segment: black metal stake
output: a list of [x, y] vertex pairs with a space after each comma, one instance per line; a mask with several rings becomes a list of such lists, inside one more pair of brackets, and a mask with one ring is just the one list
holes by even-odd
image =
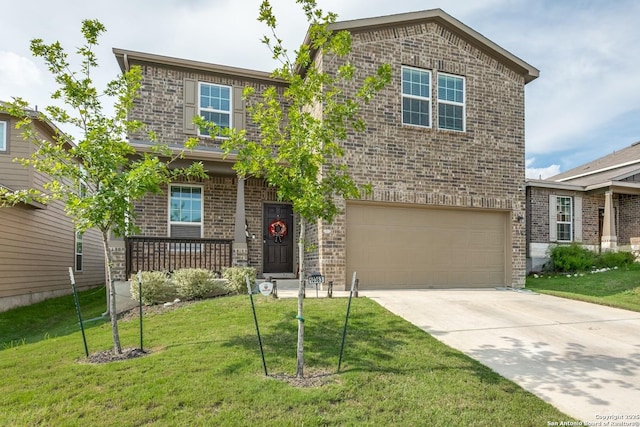
[[262, 343], [258, 323], [255, 307], [253, 299], [251, 285], [250, 281], [249, 276], [246, 276], [246, 281], [248, 292], [250, 298], [252, 309], [255, 324], [258, 338], [263, 367], [265, 376], [268, 376], [268, 374]]
[[356, 271], [353, 274], [352, 282], [349, 299], [348, 304], [343, 332], [341, 347], [338, 366], [337, 373], [340, 373], [341, 364], [342, 360], [346, 337], [348, 321], [350, 312], [351, 303], [354, 291], [354, 288], [356, 280]]
[[72, 267], [69, 267], [69, 272], [74, 298], [78, 319], [82, 334], [84, 346], [85, 353], [86, 357], [90, 357], [89, 356], [88, 348], [85, 333], [78, 296], [77, 291], [75, 284], [75, 280]]
[[137, 276], [138, 280], [139, 294], [139, 317], [140, 339], [140, 350], [143, 351], [143, 315], [142, 292], [142, 273], [140, 269]]

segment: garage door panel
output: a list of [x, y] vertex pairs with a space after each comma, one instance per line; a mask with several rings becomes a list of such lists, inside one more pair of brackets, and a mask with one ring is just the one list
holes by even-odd
[[441, 209], [392, 206], [354, 205], [347, 206], [347, 275], [349, 284], [353, 271], [358, 271], [361, 289], [392, 288], [480, 287], [504, 285], [507, 279], [507, 227], [508, 215], [503, 212], [480, 211], [456, 209]]

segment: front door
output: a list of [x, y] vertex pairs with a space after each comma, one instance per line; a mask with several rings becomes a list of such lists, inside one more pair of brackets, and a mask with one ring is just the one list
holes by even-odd
[[265, 204], [263, 218], [263, 238], [264, 242], [263, 253], [263, 267], [264, 273], [293, 273], [293, 244], [294, 238], [292, 205], [283, 204]]

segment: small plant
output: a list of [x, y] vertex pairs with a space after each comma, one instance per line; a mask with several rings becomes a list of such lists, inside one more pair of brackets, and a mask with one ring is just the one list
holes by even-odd
[[179, 297], [185, 299], [199, 299], [211, 296], [223, 294], [225, 292], [224, 285], [224, 281], [215, 278], [215, 276], [211, 271], [204, 269], [191, 268], [189, 269], [181, 269], [175, 272], [172, 278], [176, 288]]
[[20, 346], [26, 345], [26, 338], [22, 338], [18, 340], [12, 340], [7, 342], [3, 342], [2, 345], [2, 349], [5, 349], [3, 350], [14, 348]]
[[240, 294], [247, 292], [246, 277], [248, 275], [251, 283], [254, 283], [256, 278], [256, 270], [252, 267], [231, 267], [223, 270], [223, 277], [227, 280], [226, 287], [227, 291], [231, 293]]
[[[145, 305], [152, 305], [169, 301], [173, 301], [177, 297], [177, 293], [166, 272], [154, 271], [149, 272], [142, 272], [142, 303]], [[132, 299], [137, 300], [140, 298], [137, 275], [133, 275], [130, 286], [131, 295]]]
[[635, 257], [633, 253], [629, 252], [611, 252], [607, 251], [598, 256], [596, 260], [595, 266], [599, 268], [610, 268], [627, 266], [635, 262]]

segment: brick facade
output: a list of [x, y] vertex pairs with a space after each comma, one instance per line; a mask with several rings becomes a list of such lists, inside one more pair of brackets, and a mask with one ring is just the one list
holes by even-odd
[[[548, 258], [545, 252], [555, 242], [550, 242], [549, 227], [549, 196], [554, 195], [559, 196], [580, 197], [582, 201], [582, 234], [581, 239], [574, 239], [574, 241], [594, 250], [599, 250], [601, 235], [601, 217], [605, 204], [605, 196], [603, 192], [595, 193], [553, 188], [553, 182], [548, 182], [549, 187], [539, 186], [527, 186], [527, 244], [528, 270], [537, 270]], [[640, 197], [636, 195], [620, 194], [614, 193], [612, 197], [614, 206], [618, 248], [622, 250], [630, 250], [631, 239], [640, 236], [640, 219], [638, 215], [640, 211]]]
[[[393, 71], [391, 83], [360, 111], [368, 129], [364, 133], [350, 134], [343, 144], [351, 176], [360, 184], [371, 184], [374, 191], [363, 200], [374, 202], [509, 212], [511, 233], [506, 251], [509, 258], [512, 286], [523, 286], [525, 276], [525, 256], [524, 127], [524, 84], [537, 76], [537, 71], [532, 75], [492, 51], [487, 40], [473, 41], [447, 25], [438, 18], [416, 23], [397, 22], [390, 26], [360, 28], [352, 33], [352, 53], [345, 59], [324, 58], [319, 52], [314, 60], [323, 69], [333, 74], [346, 59], [355, 65], [358, 73], [351, 86], [343, 88], [349, 95], [382, 63], [390, 64]], [[119, 60], [122, 66], [127, 61], [141, 65], [143, 70], [141, 97], [136, 102], [133, 118], [140, 120], [156, 133], [160, 142], [179, 145], [189, 138], [183, 127], [186, 79], [240, 87], [250, 84], [257, 92], [247, 103], [255, 102], [267, 85], [277, 83], [262, 77], [237, 77], [227, 72], [217, 72], [213, 66], [170, 58], [147, 60], [148, 55], [131, 53], [126, 61], [123, 54]], [[342, 201], [343, 214], [332, 224], [309, 224], [307, 232], [306, 272], [319, 271], [338, 286], [345, 285], [346, 253], [346, 202]], [[233, 238], [236, 189], [236, 177], [214, 175], [200, 183], [204, 189], [204, 237]], [[431, 100], [432, 128], [402, 125], [401, 70], [404, 65], [431, 71]], [[437, 129], [437, 78], [439, 71], [465, 78], [465, 128], [463, 132]], [[262, 271], [262, 211], [264, 202], [277, 200], [275, 191], [258, 180], [250, 180], [245, 187], [246, 210], [249, 232], [257, 237], [248, 241], [249, 264]], [[143, 235], [168, 236], [167, 192], [161, 195], [151, 196], [136, 206], [137, 222]], [[245, 120], [248, 140], [259, 138], [257, 128], [247, 113]], [[202, 137], [202, 149], [217, 148], [219, 140]], [[144, 135], [134, 135], [132, 139], [145, 140]]]
[[[524, 79], [436, 23], [418, 25], [353, 34], [352, 55], [347, 59], [357, 67], [359, 80], [373, 73], [379, 63], [390, 63], [393, 70], [392, 81], [362, 111], [368, 129], [364, 133], [351, 135], [344, 145], [351, 176], [360, 184], [371, 183], [375, 191], [365, 200], [380, 202], [405, 203], [434, 206], [493, 209], [511, 211], [513, 285], [523, 285], [525, 275], [525, 237], [524, 222], [517, 221], [518, 216], [524, 216]], [[432, 100], [437, 99], [436, 72], [454, 73], [466, 78], [466, 132], [438, 130], [434, 120], [432, 129], [403, 125], [401, 115], [401, 68], [403, 64], [432, 71]], [[319, 265], [327, 278], [344, 284], [346, 249], [346, 219], [343, 214], [331, 225], [321, 225], [317, 234], [322, 240], [319, 244]], [[432, 101], [432, 111], [438, 111]], [[330, 61], [337, 67], [341, 62]]]
[[527, 215], [528, 241], [535, 243], [549, 243], [550, 239], [549, 234], [549, 196], [554, 195], [558, 196], [581, 197], [582, 201], [582, 234], [581, 243], [589, 245], [595, 245], [599, 244], [598, 214], [598, 209], [604, 207], [604, 195], [586, 195], [582, 192], [557, 189], [534, 187], [527, 188], [527, 200], [528, 210]]
[[640, 237], [640, 196], [620, 194], [618, 197], [618, 202], [619, 210], [618, 217], [620, 225], [618, 235], [618, 245], [627, 246], [631, 244], [631, 239]]
[[[237, 177], [213, 176], [197, 182], [189, 181], [188, 185], [202, 185], [204, 219], [203, 220], [203, 238], [233, 239], [235, 222], [236, 199]], [[250, 236], [247, 241], [248, 249], [248, 265], [253, 267], [262, 272], [262, 207], [264, 202], [273, 202], [277, 200], [275, 190], [267, 186], [263, 180], [255, 179], [245, 180], [245, 209], [248, 226], [247, 230]], [[139, 235], [146, 236], [168, 237], [169, 233], [168, 190], [165, 186], [162, 193], [148, 196], [135, 205], [136, 225], [140, 230]]]

